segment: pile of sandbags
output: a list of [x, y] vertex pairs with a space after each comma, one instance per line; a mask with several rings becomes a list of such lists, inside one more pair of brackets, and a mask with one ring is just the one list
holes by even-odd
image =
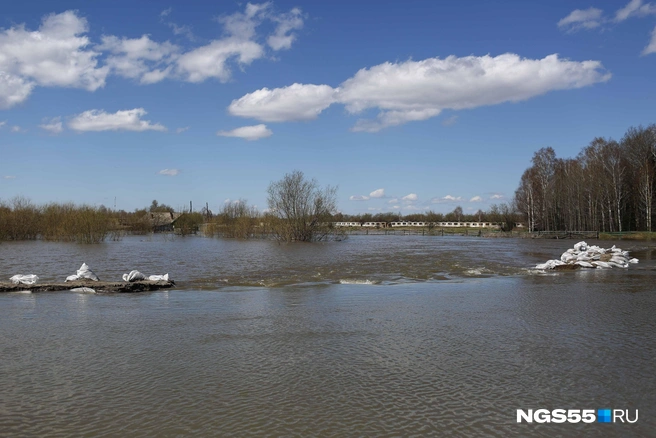
[[39, 279], [38, 275], [32, 274], [25, 275], [19, 274], [10, 277], [10, 281], [14, 284], [21, 284], [32, 285], [36, 283]]
[[605, 249], [595, 245], [589, 245], [583, 241], [576, 244], [561, 255], [560, 259], [549, 260], [545, 263], [536, 265], [536, 268], [541, 270], [591, 268], [601, 269], [617, 267], [622, 268], [628, 268], [629, 264], [633, 264], [638, 263], [638, 259], [629, 257], [629, 252], [616, 247], [614, 244], [612, 248]]
[[159, 275], [153, 275], [147, 276], [137, 270], [132, 270], [131, 272], [122, 276], [123, 280], [127, 282], [132, 282], [145, 280], [154, 281], [169, 281], [169, 274]]
[[79, 280], [88, 279], [94, 281], [99, 281], [99, 279], [94, 272], [90, 270], [89, 266], [84, 262], [78, 270], [76, 274], [68, 276], [65, 281], [75, 281]]

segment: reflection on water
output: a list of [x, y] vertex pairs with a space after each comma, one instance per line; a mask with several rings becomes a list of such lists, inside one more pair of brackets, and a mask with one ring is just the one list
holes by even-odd
[[[68, 293], [0, 294], [0, 436], [457, 436], [650, 436], [656, 428], [656, 381], [652, 375], [656, 350], [656, 302], [650, 246], [632, 248], [641, 263], [627, 270], [575, 272], [536, 276], [523, 268], [559, 255], [571, 243], [500, 240], [363, 236], [361, 240], [324, 245], [278, 245], [267, 242], [218, 241], [209, 239], [136, 240], [93, 246], [32, 243], [0, 246], [0, 273], [12, 274], [21, 265], [45, 278], [58, 278], [85, 261], [104, 278], [136, 268], [152, 274], [168, 271], [183, 284], [180, 289], [156, 293], [99, 295]], [[516, 409], [595, 408], [639, 409], [641, 418], [635, 425], [516, 424]], [[257, 279], [282, 279], [283, 286], [271, 288], [234, 286]]]

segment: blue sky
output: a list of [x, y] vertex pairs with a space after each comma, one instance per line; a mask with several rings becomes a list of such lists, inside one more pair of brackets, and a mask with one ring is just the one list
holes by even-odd
[[215, 212], [228, 200], [243, 198], [265, 210], [268, 183], [297, 168], [323, 184], [338, 185], [339, 209], [346, 213], [451, 211], [458, 205], [471, 212], [510, 199], [535, 150], [551, 145], [562, 158], [574, 156], [596, 136], [620, 138], [628, 127], [656, 123], [656, 4], [642, 0], [604, 1], [537, 1], [385, 2], [361, 1], [240, 3], [223, 1], [148, 2], [26, 1], [3, 5], [0, 21], [0, 200], [22, 195], [39, 204], [51, 201], [99, 204], [130, 210], [149, 205], [153, 198], [181, 209], [192, 201], [198, 209], [207, 202]]

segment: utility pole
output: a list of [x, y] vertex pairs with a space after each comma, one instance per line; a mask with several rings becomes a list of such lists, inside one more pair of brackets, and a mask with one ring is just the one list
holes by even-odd
[[192, 211], [192, 202], [190, 199], [190, 205], [189, 203], [190, 206], [189, 213], [193, 212]]

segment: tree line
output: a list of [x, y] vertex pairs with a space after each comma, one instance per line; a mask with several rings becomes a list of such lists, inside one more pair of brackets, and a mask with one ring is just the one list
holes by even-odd
[[323, 187], [314, 179], [309, 179], [301, 171], [294, 171], [269, 185], [267, 200], [268, 209], [263, 213], [243, 199], [226, 203], [216, 215], [206, 206], [199, 211], [186, 211], [182, 214], [176, 213], [172, 207], [154, 200], [149, 207], [131, 212], [111, 210], [103, 206], [95, 206], [51, 203], [39, 206], [22, 197], [17, 197], [7, 202], [0, 201], [0, 240], [30, 240], [37, 239], [86, 243], [97, 243], [109, 238], [116, 240], [126, 233], [145, 234], [159, 228], [164, 220], [173, 221], [176, 232], [184, 235], [194, 232], [202, 226], [206, 235], [233, 238], [273, 237], [281, 241], [290, 242], [320, 241], [344, 237], [344, 231], [333, 226], [333, 222], [390, 222], [398, 220], [432, 222], [455, 221], [504, 223], [503, 228], [511, 230], [518, 219], [517, 213], [508, 204], [494, 205], [486, 212], [480, 210], [473, 214], [465, 214], [461, 206], [446, 214], [431, 212], [410, 214], [404, 216], [399, 213], [386, 213], [354, 215], [341, 214], [337, 209], [337, 188], [330, 186]]
[[653, 230], [656, 175], [656, 123], [645, 127], [630, 127], [620, 141], [598, 137], [580, 151], [576, 158], [558, 158], [551, 147], [542, 148], [535, 153], [531, 161], [532, 165], [524, 171], [514, 197], [514, 205], [527, 224], [529, 230], [560, 231], [599, 231], [604, 232], [649, 231]]

